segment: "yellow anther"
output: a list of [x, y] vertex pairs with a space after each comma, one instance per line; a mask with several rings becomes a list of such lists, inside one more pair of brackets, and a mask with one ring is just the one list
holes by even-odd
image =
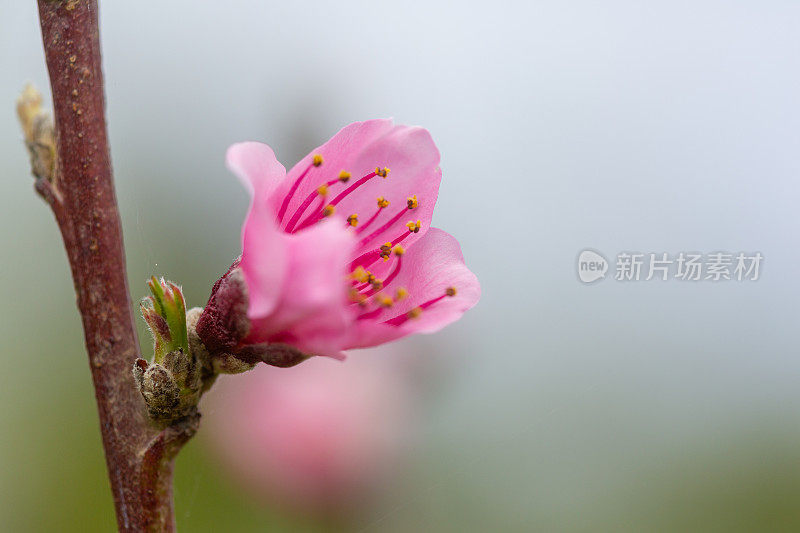
[[452, 287], [448, 287], [445, 292], [447, 296], [452, 297], [456, 295], [458, 293], [457, 292], [456, 288], [451, 286]]
[[384, 261], [388, 260], [389, 256], [390, 256], [392, 247], [392, 242], [388, 242], [380, 246], [379, 251], [380, 249], [380, 256]]
[[398, 256], [400, 256], [404, 255], [405, 251], [403, 247], [400, 245], [396, 245], [393, 249], [394, 254]]
[[375, 174], [384, 178], [386, 178], [390, 170], [387, 166], [381, 169], [380, 167], [376, 167], [375, 172]]
[[315, 167], [319, 167], [323, 162], [323, 157], [319, 154], [314, 154], [313, 159], [312, 157], [312, 162]]
[[373, 282], [371, 284], [373, 289], [377, 291], [381, 290], [383, 287], [383, 280], [376, 278], [375, 278]]
[[384, 295], [377, 295], [375, 298], [377, 304], [382, 307], [389, 308], [393, 306], [394, 302], [390, 296]]
[[415, 319], [420, 317], [422, 313], [422, 309], [421, 307], [417, 307], [408, 311], [407, 315], [409, 319]]
[[377, 204], [379, 208], [380, 209], [387, 208], [390, 204], [390, 202], [383, 197], [378, 197], [377, 200]]
[[335, 210], [334, 206], [329, 204], [325, 206], [322, 213], [324, 217], [328, 217], [334, 214]]
[[351, 274], [351, 278], [363, 283], [368, 281], [370, 274], [363, 266], [359, 265]]
[[407, 203], [408, 209], [413, 209], [418, 207], [419, 203], [416, 195], [412, 195], [414, 196], [407, 198]]
[[361, 306], [365, 306], [366, 304], [367, 297], [354, 288], [351, 288], [349, 292], [350, 297], [351, 301], [360, 305]]
[[328, 192], [328, 188], [326, 184], [322, 184], [317, 190], [318, 194], [322, 196], [327, 196]]
[[405, 225], [408, 227], [409, 231], [413, 233], [417, 233], [420, 231], [421, 225], [421, 220], [417, 220], [416, 222], [412, 221], [410, 221]]
[[396, 292], [395, 296], [395, 300], [397, 301], [401, 301], [402, 300], [408, 296], [408, 292], [405, 288], [401, 287], [399, 287]]
[[339, 173], [338, 180], [344, 183], [348, 181], [351, 177], [351, 173], [344, 170], [343, 170]]
[[349, 225], [354, 227], [358, 225], [358, 215], [356, 214], [352, 214], [346, 218]]

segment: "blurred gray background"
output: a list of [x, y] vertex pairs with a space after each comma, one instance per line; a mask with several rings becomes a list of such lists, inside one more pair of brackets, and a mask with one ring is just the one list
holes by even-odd
[[[224, 151], [233, 141], [267, 141], [287, 168], [350, 121], [386, 116], [428, 128], [440, 148], [444, 175], [434, 224], [454, 234], [483, 286], [483, 300], [464, 319], [435, 336], [403, 341], [409, 351], [425, 351], [442, 374], [420, 420], [420, 444], [391, 494], [354, 524], [360, 531], [736, 531], [800, 530], [800, 363], [796, 337], [800, 296], [798, 235], [800, 110], [800, 4], [791, 1], [425, 2], [136, 1], [100, 3], [111, 147], [126, 240], [131, 291], [139, 298], [151, 273], [182, 282], [190, 304], [203, 305], [211, 284], [237, 254], [247, 195], [224, 168]], [[8, 531], [110, 530], [113, 522], [91, 386], [66, 258], [51, 213], [34, 193], [13, 101], [26, 81], [48, 88], [35, 3], [3, 1], [0, 29], [0, 279], [3, 304], [0, 310], [0, 524]], [[765, 257], [760, 281], [750, 283], [602, 282], [586, 287], [576, 279], [575, 257], [587, 246], [613, 257], [617, 252], [760, 251]], [[178, 460], [177, 521], [184, 531], [257, 531], [283, 523], [243, 497], [209, 454], [201, 437]]]

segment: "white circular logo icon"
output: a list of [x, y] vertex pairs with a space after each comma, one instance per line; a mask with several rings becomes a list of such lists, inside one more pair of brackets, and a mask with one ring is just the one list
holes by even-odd
[[603, 256], [596, 252], [591, 250], [584, 250], [579, 255], [577, 263], [578, 275], [580, 280], [585, 283], [591, 283], [604, 278], [608, 268], [608, 262]]

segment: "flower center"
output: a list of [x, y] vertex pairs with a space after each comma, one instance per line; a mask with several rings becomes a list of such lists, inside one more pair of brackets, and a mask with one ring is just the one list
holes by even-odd
[[[326, 200], [331, 187], [338, 183], [347, 183], [352, 176], [350, 172], [342, 170], [336, 178], [323, 183], [314, 191], [309, 194], [294, 212], [285, 227], [286, 233], [294, 233], [314, 224], [323, 218], [332, 215], [335, 211], [336, 205], [360, 187], [376, 176], [387, 177], [390, 171], [387, 167], [376, 167], [374, 171], [369, 173], [335, 196], [333, 200], [326, 204]], [[279, 223], [283, 222], [290, 203], [300, 184], [306, 177], [311, 169], [322, 165], [322, 156], [315, 155], [311, 163], [301, 174], [292, 186], [283, 201], [278, 214]], [[319, 205], [302, 223], [300, 220], [317, 197], [320, 199]]]
[[[350, 300], [364, 311], [356, 318], [375, 320], [389, 325], [398, 326], [421, 315], [423, 311], [445, 298], [456, 294], [456, 289], [450, 286], [443, 295], [427, 301], [406, 313], [392, 317], [390, 310], [395, 304], [409, 296], [407, 289], [393, 286], [403, 266], [404, 248], [400, 245], [408, 236], [421, 230], [421, 220], [406, 220], [404, 228], [393, 238], [377, 248], [366, 251], [352, 261], [350, 265]], [[346, 170], [340, 171], [337, 177], [323, 182], [305, 198], [289, 216], [289, 205], [303, 181], [315, 174], [315, 169], [323, 166], [324, 158], [316, 153], [309, 164], [292, 185], [283, 200], [277, 216], [280, 225], [288, 218], [283, 230], [289, 233], [296, 233], [334, 214], [339, 203], [375, 177], [386, 178], [391, 170], [386, 167], [377, 167], [339, 192], [328, 202], [328, 198], [337, 184], [347, 184], [353, 176]], [[346, 224], [358, 235], [367, 234], [359, 240], [359, 248], [363, 247], [401, 223], [407, 212], [418, 208], [420, 203], [416, 195], [406, 198], [406, 205], [376, 229], [367, 233], [378, 221], [382, 214], [391, 204], [384, 196], [376, 199], [377, 210], [362, 224], [357, 213], [348, 214]], [[393, 261], [384, 279], [379, 279], [369, 269], [381, 259], [385, 262]]]

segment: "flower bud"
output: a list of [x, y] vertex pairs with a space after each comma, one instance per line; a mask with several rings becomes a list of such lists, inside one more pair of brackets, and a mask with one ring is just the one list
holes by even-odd
[[193, 314], [189, 328], [190, 345], [200, 344], [209, 356], [214, 373], [235, 374], [252, 369], [259, 361], [277, 367], [291, 367], [307, 359], [309, 356], [290, 346], [280, 343], [249, 343], [246, 338], [251, 326], [247, 313], [248, 307], [248, 291], [238, 259], [231, 266], [224, 276], [216, 282], [206, 306], [197, 319]]
[[217, 281], [212, 289], [212, 293], [196, 325], [196, 331], [205, 346], [211, 353], [222, 352], [231, 352], [248, 333], [250, 328], [250, 323], [247, 316], [248, 302], [247, 287], [237, 259], [231, 266], [224, 276]]
[[190, 350], [185, 302], [180, 288], [171, 282], [153, 277], [148, 283], [152, 295], [143, 299], [141, 306], [142, 314], [154, 339], [154, 359], [151, 363], [139, 358], [133, 366], [133, 375], [152, 419], [160, 423], [169, 423], [189, 415], [196, 407], [204, 388], [204, 379], [211, 373], [207, 353]]
[[180, 288], [171, 282], [153, 277], [147, 282], [152, 295], [143, 299], [140, 306], [143, 317], [149, 328], [154, 340], [154, 362], [159, 363], [163, 360], [166, 354], [180, 349], [185, 353], [189, 352], [187, 331], [185, 302]]
[[158, 420], [169, 420], [173, 418], [173, 414], [180, 403], [180, 389], [172, 374], [164, 367], [156, 363], [150, 365], [143, 359], [138, 359], [134, 365], [134, 376], [149, 412], [151, 418]]

